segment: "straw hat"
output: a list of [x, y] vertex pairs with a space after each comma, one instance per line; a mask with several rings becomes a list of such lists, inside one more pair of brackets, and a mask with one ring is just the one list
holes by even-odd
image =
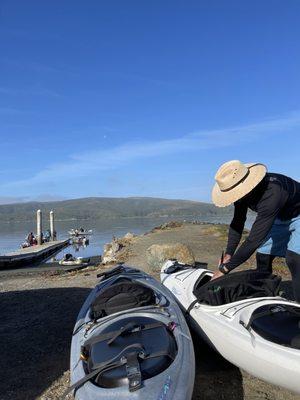
[[243, 197], [247, 194], [259, 184], [266, 174], [267, 170], [266, 166], [260, 163], [248, 163], [244, 164], [236, 159], [231, 161], [227, 162], [220, 167], [215, 176], [216, 183], [213, 188], [212, 193], [212, 199], [214, 204], [219, 207], [225, 207], [235, 202]]

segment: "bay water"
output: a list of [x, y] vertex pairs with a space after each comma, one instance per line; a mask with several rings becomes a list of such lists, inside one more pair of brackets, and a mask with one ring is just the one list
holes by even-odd
[[[93, 229], [93, 234], [89, 236], [90, 244], [86, 247], [69, 246], [56, 255], [57, 259], [61, 258], [65, 253], [71, 253], [77, 256], [84, 257], [97, 256], [103, 253], [103, 247], [105, 243], [111, 242], [113, 236], [118, 237], [124, 236], [128, 231], [138, 235], [149, 231], [155, 227], [173, 219], [169, 217], [161, 217], [159, 218], [137, 218], [105, 219], [78, 221], [74, 220], [70, 221], [55, 221], [55, 228], [57, 232], [57, 238], [62, 240], [69, 237], [68, 231], [74, 228], [82, 227], [86, 230]], [[0, 255], [17, 250], [24, 241], [28, 233], [36, 231], [35, 220], [31, 222], [0, 223]], [[199, 219], [200, 222], [219, 223], [224, 223], [229, 224], [231, 219], [230, 216], [219, 218], [208, 216]], [[49, 230], [49, 221], [43, 222], [43, 231]], [[175, 220], [182, 220], [191, 221], [195, 218], [187, 217], [182, 217]], [[247, 221], [248, 228], [251, 225], [253, 218]]]

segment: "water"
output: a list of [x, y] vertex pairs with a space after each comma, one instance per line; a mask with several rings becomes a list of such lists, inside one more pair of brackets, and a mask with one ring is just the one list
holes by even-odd
[[[60, 258], [66, 253], [71, 253], [79, 257], [90, 257], [102, 254], [104, 244], [110, 242], [113, 236], [120, 237], [124, 236], [127, 232], [131, 232], [135, 234], [142, 234], [161, 224], [173, 219], [169, 217], [161, 218], [133, 218], [78, 221], [55, 221], [55, 228], [58, 234], [58, 239], [64, 239], [69, 237], [68, 230], [81, 226], [87, 230], [92, 229], [94, 234], [89, 236], [90, 244], [85, 248], [80, 246], [78, 251], [71, 246], [61, 251], [56, 257]], [[18, 249], [28, 233], [31, 231], [35, 232], [35, 221], [31, 222], [24, 222], [5, 224], [0, 224], [0, 254], [4, 254], [11, 251]], [[203, 222], [220, 223], [230, 223], [232, 217], [228, 216], [219, 218], [209, 216], [202, 219]], [[46, 230], [49, 226], [49, 222], [44, 222], [43, 229]], [[194, 218], [182, 217], [181, 220], [194, 220]], [[247, 224], [248, 226], [252, 221], [250, 220]], [[178, 220], [181, 218], [175, 218]]]

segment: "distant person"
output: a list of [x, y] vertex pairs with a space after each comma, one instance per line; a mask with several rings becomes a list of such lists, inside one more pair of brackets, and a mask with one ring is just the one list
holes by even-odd
[[[300, 303], [300, 183], [286, 176], [275, 173], [268, 173], [266, 167], [262, 164], [258, 163], [244, 164], [239, 161], [235, 160], [223, 164], [217, 172], [215, 177], [216, 183], [212, 192], [212, 200], [217, 207], [224, 207], [234, 203], [234, 216], [229, 228], [228, 241], [225, 257], [219, 267], [219, 271], [215, 272], [212, 280], [228, 273], [246, 261], [257, 249], [257, 270], [272, 272], [272, 262], [276, 256], [285, 258], [291, 273], [295, 298]], [[247, 238], [238, 249], [245, 223], [248, 209], [257, 212], [257, 217]]]
[[27, 236], [26, 240], [29, 244], [31, 246], [33, 244], [34, 238], [33, 232], [30, 232]]
[[49, 242], [51, 237], [51, 233], [50, 230], [47, 230], [44, 235], [44, 242]]

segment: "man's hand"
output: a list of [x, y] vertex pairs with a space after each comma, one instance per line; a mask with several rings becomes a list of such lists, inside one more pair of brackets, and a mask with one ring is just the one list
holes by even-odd
[[[219, 260], [218, 266], [220, 266], [222, 263], [225, 264], [229, 262], [231, 258], [231, 255], [227, 254], [225, 254], [223, 258]], [[212, 280], [216, 279], [224, 275], [221, 271], [217, 270], [218, 271], [215, 271], [211, 279]]]
[[220, 271], [216, 270], [218, 271], [215, 271], [211, 279], [212, 280], [216, 279], [225, 275]]
[[219, 267], [222, 262], [224, 264], [229, 262], [232, 256], [228, 254], [225, 254], [222, 261], [222, 259], [219, 260], [219, 265], [218, 263]]

